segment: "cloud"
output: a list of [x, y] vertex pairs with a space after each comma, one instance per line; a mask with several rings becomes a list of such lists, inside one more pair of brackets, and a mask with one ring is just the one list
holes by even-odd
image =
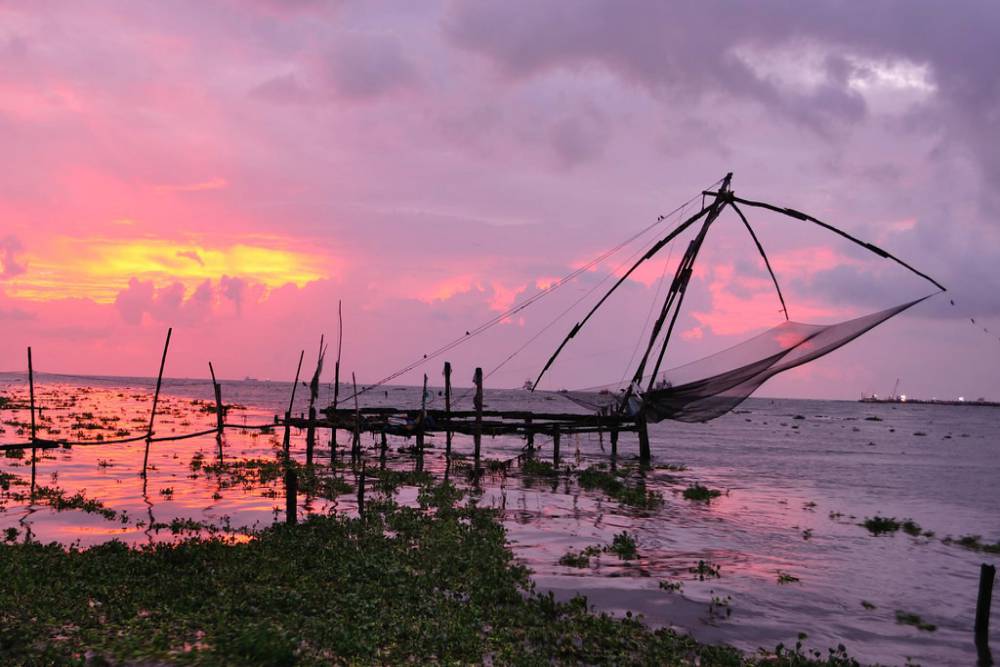
[[229, 184], [227, 180], [223, 178], [213, 178], [204, 181], [184, 184], [161, 184], [153, 186], [156, 190], [166, 192], [199, 192], [204, 191], [219, 190], [227, 188]]
[[338, 95], [344, 99], [369, 100], [413, 86], [417, 80], [416, 69], [404, 52], [400, 40], [393, 35], [376, 33], [347, 32], [337, 36], [328, 60], [327, 75]]
[[204, 261], [201, 257], [197, 252], [192, 250], [193, 251], [178, 251], [176, 254], [178, 257], [190, 259], [198, 264], [203, 267], [205, 265]]
[[17, 276], [26, 272], [27, 266], [25, 262], [18, 260], [18, 257], [22, 252], [24, 248], [22, 242], [12, 234], [0, 239], [0, 278], [7, 279]]

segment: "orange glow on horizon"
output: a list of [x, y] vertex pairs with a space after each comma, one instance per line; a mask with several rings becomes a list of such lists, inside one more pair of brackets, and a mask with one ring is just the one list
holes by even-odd
[[243, 278], [271, 289], [291, 283], [299, 287], [313, 281], [330, 277], [333, 261], [313, 250], [304, 250], [276, 237], [260, 237], [229, 245], [216, 245], [199, 239], [191, 242], [148, 238], [83, 238], [62, 236], [52, 239], [44, 249], [25, 255], [28, 271], [8, 283], [7, 294], [15, 298], [42, 301], [72, 298], [86, 298], [98, 303], [113, 303], [119, 292], [127, 287], [132, 278], [152, 282], [158, 287], [179, 283], [188, 291], [207, 280], [217, 280], [224, 276]]

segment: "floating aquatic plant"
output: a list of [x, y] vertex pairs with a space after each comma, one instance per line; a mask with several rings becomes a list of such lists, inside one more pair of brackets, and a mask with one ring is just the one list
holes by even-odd
[[687, 488], [683, 492], [683, 497], [686, 499], [701, 502], [708, 502], [717, 497], [721, 496], [722, 492], [720, 490], [714, 489], [704, 486], [699, 483], [695, 483]]

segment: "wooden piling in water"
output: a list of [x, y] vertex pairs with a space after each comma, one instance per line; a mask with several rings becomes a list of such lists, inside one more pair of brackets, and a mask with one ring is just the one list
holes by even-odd
[[976, 645], [981, 657], [990, 655], [988, 646], [990, 613], [993, 585], [996, 573], [995, 565], [981, 564], [978, 594], [974, 628]]
[[639, 442], [639, 459], [641, 463], [649, 463], [651, 459], [650, 447], [647, 422], [645, 416], [640, 414], [636, 420]]
[[474, 405], [476, 414], [475, 419], [474, 442], [474, 451], [475, 467], [479, 469], [481, 445], [483, 408], [483, 375], [482, 368], [478, 367], [475, 370], [473, 379], [475, 386]]
[[533, 420], [530, 416], [525, 419], [526, 445], [529, 454], [534, 452], [534, 431], [532, 427]]
[[384, 469], [385, 464], [386, 460], [387, 448], [387, 436], [384, 428], [380, 433], [381, 437], [380, 446], [380, 467]]
[[31, 456], [31, 482], [30, 493], [31, 501], [34, 501], [36, 482], [37, 437], [36, 432], [36, 415], [35, 398], [33, 378], [33, 372], [32, 351], [30, 345], [27, 349], [29, 389], [30, 402], [29, 406], [30, 410], [30, 434], [32, 447]]
[[290, 454], [290, 421], [293, 408], [295, 395], [300, 375], [302, 364], [304, 357], [304, 350], [301, 350], [300, 356], [291, 393], [290, 401], [288, 409], [285, 414], [285, 426], [283, 438], [283, 451], [286, 461]]
[[148, 428], [145, 443], [145, 447], [142, 472], [141, 476], [145, 478], [147, 473], [148, 459], [150, 446], [154, 432], [153, 430], [158, 399], [162, 383], [162, 378], [170, 340], [172, 332], [172, 328], [168, 328], [167, 334], [156, 383]]
[[[333, 403], [334, 410], [338, 408], [339, 394], [341, 353], [342, 349], [343, 330], [342, 309], [342, 301], [338, 299], [338, 341], [337, 356], [335, 364], [334, 392]], [[337, 441], [337, 429], [335, 427], [331, 429], [331, 460], [334, 458]]]
[[314, 406], [310, 406], [308, 410], [310, 425], [307, 429], [306, 456], [306, 466], [313, 466], [313, 455], [315, 444], [315, 427], [313, 424], [316, 419], [316, 410]]
[[427, 375], [424, 373], [421, 400], [421, 408], [416, 427], [416, 447], [418, 456], [422, 457], [424, 453], [425, 429], [426, 407]]
[[444, 362], [445, 392], [445, 404], [446, 448], [446, 458], [450, 459], [451, 455], [452, 441], [452, 431], [450, 427], [451, 411], [451, 375], [452, 371], [451, 362]]
[[223, 436], [225, 419], [225, 412], [221, 394], [221, 386], [217, 381], [211, 360], [209, 366], [213, 387], [216, 404], [216, 437], [219, 444], [221, 454], [221, 444]]
[[297, 474], [295, 469], [290, 465], [286, 465], [285, 474], [286, 506], [286, 524], [297, 524]]
[[560, 445], [561, 435], [559, 427], [555, 426], [552, 434], [553, 444], [553, 462], [554, 466], [558, 467], [560, 458]]
[[352, 379], [355, 408], [355, 422], [353, 431], [352, 450], [352, 459], [360, 455], [361, 447], [360, 438], [361, 422], [360, 409], [358, 399], [358, 393], [355, 373], [352, 371]]
[[365, 513], [365, 497], [366, 475], [366, 466], [362, 465], [358, 481], [357, 498], [357, 502], [359, 518], [364, 519]]

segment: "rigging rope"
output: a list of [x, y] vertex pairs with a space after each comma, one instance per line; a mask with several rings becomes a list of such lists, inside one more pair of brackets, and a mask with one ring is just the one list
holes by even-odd
[[[702, 193], [698, 193], [668, 213], [660, 216], [652, 223], [632, 235], [622, 242], [533, 295], [520, 304], [515, 306], [468, 331], [463, 335], [438, 348], [385, 377], [373, 384], [363, 387], [345, 400], [349, 401], [375, 388], [385, 384], [409, 372], [480, 334], [506, 319], [520, 312], [544, 297], [568, 283], [586, 271], [609, 258], [631, 243], [645, 235], [697, 199]], [[708, 187], [710, 188], [720, 183], [721, 179]]]

